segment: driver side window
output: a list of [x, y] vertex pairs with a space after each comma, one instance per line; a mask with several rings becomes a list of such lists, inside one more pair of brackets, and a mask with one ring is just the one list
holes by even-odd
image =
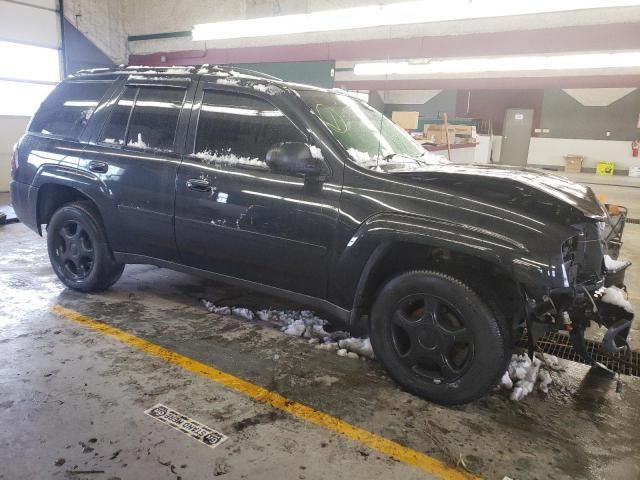
[[306, 137], [280, 110], [268, 102], [257, 97], [234, 92], [218, 91], [205, 91], [199, 118], [195, 150], [195, 155], [205, 163], [233, 167], [267, 169], [266, 160], [267, 151], [276, 144], [282, 142], [306, 142]]

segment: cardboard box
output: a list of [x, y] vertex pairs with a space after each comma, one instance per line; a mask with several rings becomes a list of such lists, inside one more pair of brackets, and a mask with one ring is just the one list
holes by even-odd
[[473, 143], [474, 141], [474, 133], [475, 127], [468, 125], [451, 125], [455, 132], [455, 142], [452, 141], [452, 143], [460, 144]]
[[415, 130], [418, 126], [418, 122], [419, 112], [398, 111], [394, 111], [392, 114], [392, 121], [398, 125], [406, 130]]
[[[446, 144], [446, 134], [445, 129], [443, 124], [425, 124], [423, 129], [424, 135], [424, 140], [431, 142], [441, 145], [442, 144]], [[451, 125], [449, 125], [449, 140], [451, 144], [455, 144], [455, 137], [456, 129]]]
[[564, 171], [567, 173], [581, 173], [582, 165], [584, 158], [583, 156], [570, 154], [565, 156], [565, 167]]

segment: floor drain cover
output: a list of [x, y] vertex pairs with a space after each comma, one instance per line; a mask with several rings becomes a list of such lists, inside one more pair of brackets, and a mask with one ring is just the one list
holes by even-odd
[[[586, 340], [586, 348], [593, 358], [615, 372], [620, 372], [621, 374], [640, 377], [640, 351], [632, 351], [630, 359], [625, 353], [624, 358], [619, 355], [610, 355], [600, 352], [601, 343]], [[537, 350], [564, 359], [580, 363], [587, 364], [574, 350], [568, 334], [563, 333], [549, 333], [540, 338], [536, 344]], [[525, 332], [519, 343], [520, 347], [527, 348], [528, 342]]]

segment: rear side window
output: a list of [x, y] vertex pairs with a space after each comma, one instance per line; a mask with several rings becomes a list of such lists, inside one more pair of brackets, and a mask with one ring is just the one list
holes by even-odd
[[236, 93], [207, 91], [204, 96], [199, 118], [195, 152], [196, 156], [207, 162], [225, 163], [235, 165], [240, 164], [258, 166], [266, 166], [265, 160], [267, 151], [278, 142], [306, 142], [306, 137], [279, 109], [268, 102], [256, 97]]
[[137, 88], [127, 88], [116, 104], [113, 108], [108, 121], [99, 139], [100, 142], [105, 143], [123, 145], [125, 140], [126, 131], [134, 102], [137, 94]]
[[43, 103], [30, 124], [29, 132], [55, 135], [77, 140], [84, 129], [89, 119], [111, 85], [111, 82], [68, 82], [60, 85]]
[[98, 141], [102, 143], [125, 145], [132, 147], [170, 152], [173, 148], [178, 119], [187, 90], [180, 88], [141, 87], [128, 87], [113, 108], [110, 117], [101, 134]]

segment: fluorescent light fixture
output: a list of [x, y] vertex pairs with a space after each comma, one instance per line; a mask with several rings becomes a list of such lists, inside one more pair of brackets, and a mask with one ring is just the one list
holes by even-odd
[[354, 74], [360, 76], [407, 75], [435, 75], [504, 72], [578, 70], [586, 70], [612, 68], [629, 68], [640, 67], [640, 51], [631, 52], [597, 53], [551, 55], [485, 57], [433, 60], [427, 63], [415, 63], [407, 61], [395, 62], [376, 62], [355, 64]]
[[0, 115], [26, 116], [31, 117], [39, 107], [41, 103], [53, 89], [55, 85], [29, 83], [5, 81], [0, 81]]
[[50, 48], [40, 47], [4, 41], [0, 41], [0, 77], [7, 79], [13, 79], [26, 81], [47, 82], [56, 83], [60, 81], [60, 62], [58, 50]]
[[477, 18], [484, 18], [590, 9], [640, 5], [640, 0], [539, 0], [535, 1], [475, 0], [449, 0], [442, 2], [420, 0], [385, 4], [320, 11], [310, 13], [264, 17], [244, 20], [227, 21], [195, 25], [192, 32], [193, 40], [215, 40], [257, 37], [375, 27], [459, 20]]

